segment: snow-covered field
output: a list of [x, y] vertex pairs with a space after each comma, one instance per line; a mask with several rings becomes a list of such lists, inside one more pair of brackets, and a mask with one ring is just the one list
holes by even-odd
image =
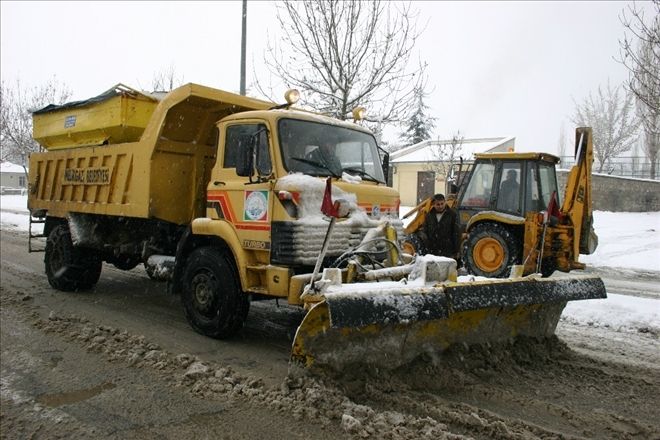
[[[629, 273], [642, 272], [656, 276], [655, 284], [660, 287], [660, 212], [645, 213], [613, 212], [595, 211], [594, 216], [594, 225], [600, 242], [595, 254], [580, 256], [582, 261], [593, 267], [622, 269]], [[563, 319], [582, 325], [609, 327], [621, 331], [636, 331], [647, 329], [656, 334], [660, 333], [660, 300], [656, 299], [617, 294], [609, 292], [607, 300], [572, 301], [564, 310]], [[18, 195], [2, 195], [0, 199], [0, 221], [2, 229], [28, 230], [27, 197]], [[401, 216], [409, 211], [411, 207], [401, 207]]]

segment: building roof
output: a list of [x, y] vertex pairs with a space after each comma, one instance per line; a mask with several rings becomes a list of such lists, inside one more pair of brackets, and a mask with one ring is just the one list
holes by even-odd
[[[452, 143], [452, 139], [447, 140], [427, 140], [401, 149], [390, 154], [390, 163], [439, 162], [438, 151], [443, 148], [449, 148]], [[463, 157], [464, 160], [473, 160], [474, 153], [495, 152], [504, 152], [515, 145], [515, 137], [497, 137], [494, 138], [463, 139], [458, 156]]]
[[5, 162], [0, 162], [0, 172], [5, 173], [24, 173], [24, 169], [22, 166], [18, 165], [9, 162], [3, 161]]

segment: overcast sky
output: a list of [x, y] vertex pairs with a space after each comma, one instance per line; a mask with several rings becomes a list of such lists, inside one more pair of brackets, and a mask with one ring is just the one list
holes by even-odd
[[[413, 2], [412, 7], [420, 12], [418, 23], [424, 30], [416, 48], [419, 57], [428, 63], [430, 114], [438, 119], [434, 137], [448, 138], [458, 129], [467, 137], [516, 136], [516, 150], [556, 152], [562, 122], [572, 138], [574, 127], [569, 118], [573, 114], [574, 104], [600, 85], [622, 83], [628, 75], [625, 68], [613, 59], [619, 55], [618, 41], [625, 31], [618, 17], [629, 2], [425, 2]], [[72, 89], [74, 100], [92, 97], [120, 82], [136, 88], [150, 89], [154, 73], [173, 68], [184, 80], [236, 92], [239, 88], [241, 1], [203, 2], [16, 2], [2, 0], [1, 5], [1, 80], [12, 83], [19, 77], [24, 86], [44, 84], [54, 76]], [[278, 37], [275, 7], [271, 2], [248, 1], [248, 86], [253, 80], [253, 70], [264, 76], [263, 61], [265, 40]], [[653, 11], [650, 4], [640, 4], [650, 15]], [[392, 140], [397, 130], [388, 130]]]

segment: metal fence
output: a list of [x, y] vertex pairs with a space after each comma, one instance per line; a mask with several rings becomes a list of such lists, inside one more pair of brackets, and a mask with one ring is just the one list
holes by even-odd
[[[605, 163], [600, 173], [609, 175], [636, 178], [651, 179], [651, 162], [646, 156], [624, 156], [612, 158]], [[575, 161], [573, 156], [560, 156], [561, 161], [560, 164], [561, 168], [568, 169], [573, 165]], [[660, 159], [655, 161], [655, 168], [656, 172], [654, 178], [656, 180], [660, 180]], [[599, 161], [595, 159], [592, 169], [593, 173], [597, 173], [600, 167]]]

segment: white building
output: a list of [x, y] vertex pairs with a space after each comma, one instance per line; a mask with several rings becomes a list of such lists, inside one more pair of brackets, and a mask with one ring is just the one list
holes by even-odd
[[0, 185], [3, 193], [10, 189], [27, 189], [27, 182], [26, 171], [22, 166], [7, 162], [0, 162]]

